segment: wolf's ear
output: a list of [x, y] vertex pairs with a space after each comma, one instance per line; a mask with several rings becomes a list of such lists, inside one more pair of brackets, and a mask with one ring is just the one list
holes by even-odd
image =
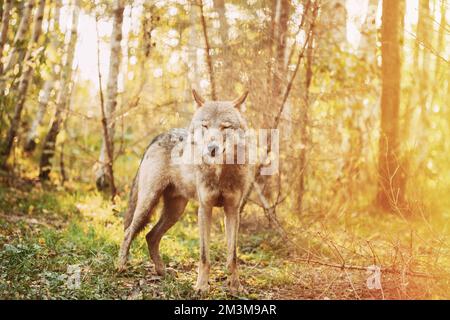
[[205, 100], [196, 92], [197, 91], [193, 89], [192, 92], [194, 99], [196, 102], [198, 106], [199, 107], [203, 106], [203, 105], [205, 102]]
[[241, 108], [242, 105], [246, 99], [248, 95], [249, 91], [245, 91], [240, 97], [234, 100], [233, 101], [232, 103], [235, 108], [237, 108], [242, 111]]

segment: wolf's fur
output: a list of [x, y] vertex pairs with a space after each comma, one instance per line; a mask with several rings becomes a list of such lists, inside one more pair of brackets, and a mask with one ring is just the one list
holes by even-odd
[[[243, 198], [252, 182], [253, 172], [253, 167], [247, 164], [174, 164], [171, 160], [171, 153], [175, 146], [181, 143], [190, 143], [187, 135], [203, 125], [211, 129], [223, 130], [224, 122], [228, 128], [237, 129], [247, 129], [247, 125], [239, 110], [247, 94], [234, 101], [206, 102], [194, 91], [194, 98], [199, 106], [195, 113], [188, 129], [174, 129], [155, 138], [150, 144], [145, 152], [132, 185], [129, 202], [129, 206], [124, 218], [125, 236], [119, 255], [119, 269], [123, 269], [126, 264], [129, 248], [133, 239], [148, 223], [152, 212], [162, 196], [164, 204], [162, 213], [158, 222], [146, 236], [149, 252], [158, 274], [165, 274], [165, 268], [159, 254], [159, 244], [162, 237], [180, 218], [189, 199], [196, 199], [199, 203], [198, 217], [200, 238], [200, 253], [199, 272], [196, 287], [200, 292], [208, 290], [209, 266], [209, 244], [212, 208], [224, 206], [228, 254], [227, 263], [230, 273], [229, 285], [234, 291], [240, 287], [237, 269], [237, 260], [236, 251], [239, 220], [239, 211]], [[218, 146], [217, 150], [228, 152], [223, 146]]]

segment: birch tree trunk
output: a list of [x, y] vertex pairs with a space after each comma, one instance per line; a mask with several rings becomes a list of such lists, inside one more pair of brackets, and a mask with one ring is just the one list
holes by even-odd
[[[9, 21], [11, 16], [12, 6], [12, 0], [6, 0], [2, 5], [2, 9], [0, 29], [0, 122], [2, 125], [0, 125], [0, 135], [3, 136], [3, 117], [5, 112], [6, 112], [5, 107], [7, 98], [4, 96], [3, 83], [4, 79], [2, 79], [3, 71], [3, 53], [4, 45], [6, 44], [9, 27]], [[1, 144], [0, 147], [1, 150]]]
[[325, 47], [334, 46], [344, 51], [347, 46], [347, 17], [346, 0], [330, 0], [326, 1], [322, 1], [321, 11], [322, 11], [321, 17], [321, 21], [320, 25], [321, 35], [318, 39], [325, 44], [319, 44], [319, 47]]
[[24, 68], [19, 81], [15, 110], [14, 108], [14, 114], [7, 135], [6, 141], [1, 154], [1, 165], [4, 166], [10, 154], [19, 126], [22, 112], [26, 98], [27, 91], [34, 71], [35, 64], [32, 64], [31, 58], [38, 45], [39, 39], [42, 32], [42, 24], [45, 5], [45, 0], [39, 0], [39, 2], [36, 13], [32, 36], [30, 42], [24, 61]]
[[220, 60], [222, 61], [221, 70], [221, 82], [220, 80], [221, 88], [221, 93], [224, 98], [230, 98], [234, 95], [233, 88], [234, 80], [233, 78], [234, 74], [232, 70], [232, 61], [231, 50], [228, 49], [228, 37], [229, 25], [226, 16], [225, 0], [214, 0], [213, 2], [215, 11], [217, 12], [219, 21], [219, 33], [221, 41], [220, 52]]
[[211, 99], [213, 100], [217, 100], [216, 84], [215, 80], [215, 76], [211, 55], [211, 50], [209, 38], [206, 21], [204, 14], [204, 7], [203, 0], [199, 0], [200, 14], [200, 19], [202, 27], [203, 34], [205, 45], [205, 54], [206, 64], [207, 64], [210, 83]]
[[[120, 69], [121, 57], [121, 49], [122, 31], [124, 4], [123, 0], [115, 0], [114, 5], [114, 11], [113, 28], [111, 36], [110, 51], [110, 57], [109, 72], [107, 84], [105, 110], [105, 114], [107, 122], [107, 134], [108, 138], [106, 138], [104, 134], [99, 160], [99, 165], [96, 174], [96, 185], [98, 190], [104, 190], [110, 186], [110, 183], [108, 175], [108, 165], [112, 166], [112, 162], [114, 157], [114, 116], [117, 104], [118, 82], [118, 78]], [[110, 154], [108, 155], [108, 150], [109, 148]]]
[[[421, 108], [421, 113], [422, 123], [425, 127], [429, 127], [428, 112], [427, 106], [429, 103], [429, 97], [432, 97], [429, 93], [430, 83], [429, 79], [430, 77], [429, 73], [430, 67], [430, 54], [428, 48], [432, 46], [433, 30], [432, 18], [430, 14], [430, 0], [419, 0], [419, 20], [422, 20], [422, 29], [420, 35], [419, 33], [417, 39], [422, 45], [422, 54], [421, 59], [419, 62], [420, 69], [419, 86], [419, 104]], [[425, 135], [422, 135], [421, 139], [426, 139]]]
[[404, 190], [403, 183], [400, 172], [401, 170], [398, 158], [399, 147], [400, 143], [399, 138], [399, 119], [400, 97], [401, 65], [401, 46], [400, 42], [401, 32], [400, 28], [401, 24], [401, 3], [397, 0], [383, 0], [382, 27], [382, 86], [381, 109], [381, 128], [379, 144], [379, 164], [378, 196], [377, 194], [378, 205], [385, 210], [399, 212], [404, 201]]
[[72, 75], [73, 71], [72, 67], [74, 58], [75, 48], [77, 41], [77, 30], [80, 7], [80, 0], [75, 0], [72, 17], [70, 33], [70, 39], [66, 47], [66, 57], [63, 63], [64, 68], [61, 73], [60, 82], [60, 89], [57, 95], [55, 113], [49, 130], [43, 142], [43, 150], [40, 158], [39, 177], [42, 181], [48, 180], [52, 167], [51, 161], [55, 154], [56, 143], [57, 137], [60, 131], [63, 118], [63, 113], [68, 102], [68, 97], [70, 97], [70, 93], [72, 80]]
[[38, 109], [26, 138], [24, 146], [25, 151], [31, 154], [35, 149], [37, 144], [36, 141], [39, 126], [41, 125], [46, 111], [47, 106], [50, 100], [51, 92], [54, 86], [54, 79], [45, 81], [44, 86], [39, 96], [39, 100]]
[[369, 0], [367, 14], [364, 22], [361, 28], [361, 38], [359, 46], [359, 50], [360, 56], [365, 57], [366, 61], [371, 65], [376, 64], [376, 53], [377, 49], [376, 42], [376, 32], [377, 34], [376, 25], [376, 18], [379, 2], [379, 0]]
[[15, 36], [13, 43], [11, 47], [11, 51], [9, 55], [3, 71], [5, 73], [11, 69], [18, 61], [22, 61], [25, 55], [26, 49], [26, 35], [30, 25], [30, 19], [33, 8], [35, 4], [35, 0], [28, 0], [28, 2], [24, 4], [23, 13], [22, 11], [20, 23]]
[[[414, 141], [423, 142], [428, 138], [423, 134], [425, 128], [429, 126], [426, 106], [430, 101], [434, 95], [435, 89], [430, 94], [429, 75], [430, 65], [429, 52], [429, 47], [431, 47], [430, 34], [433, 29], [431, 24], [431, 20], [429, 6], [429, 0], [419, 0], [418, 20], [416, 30], [416, 40], [414, 46], [413, 56], [411, 70], [411, 85], [409, 90], [407, 91], [408, 97], [404, 114], [404, 124], [401, 129], [402, 137], [403, 141]], [[421, 109], [420, 118], [414, 117], [415, 111], [418, 106]], [[426, 156], [426, 143], [421, 150], [421, 158]], [[425, 126], [419, 129], [421, 130], [417, 130], [418, 126]], [[416, 127], [415, 131], [410, 129]]]
[[[57, 76], [55, 68], [59, 65], [58, 61], [50, 61], [47, 63], [51, 64], [52, 69], [49, 78], [45, 82], [42, 91], [40, 92], [39, 99], [38, 110], [27, 135], [24, 146], [24, 150], [29, 153], [31, 153], [35, 150], [36, 146], [36, 139], [38, 134], [38, 130], [42, 123], [51, 95]], [[53, 53], [57, 52], [61, 42], [59, 38], [60, 30], [59, 22], [60, 16], [60, 11], [62, 4], [61, 0], [55, 0], [55, 5], [53, 17], [53, 25], [52, 32], [56, 33], [52, 38], [50, 46], [50, 52]], [[55, 60], [59, 59], [56, 56]]]
[[288, 25], [290, 6], [290, 1], [286, 0], [277, 0], [275, 12], [274, 37], [275, 39], [275, 48], [274, 65], [275, 63], [274, 73], [272, 77], [272, 89], [273, 99], [272, 106], [279, 106], [284, 87], [287, 81], [286, 45], [288, 30]]
[[12, 0], [6, 0], [3, 4], [2, 10], [3, 10], [1, 18], [0, 37], [0, 75], [3, 74], [3, 65], [2, 61], [4, 45], [5, 45], [7, 39], [7, 35], [9, 27], [10, 13], [12, 6]]
[[[441, 0], [440, 13], [441, 17], [439, 26], [439, 30], [437, 36], [437, 51], [439, 55], [445, 52], [445, 41], [447, 21], [446, 22], [447, 2], [442, 0]], [[442, 65], [443, 60], [440, 56], [436, 56], [435, 65], [434, 82], [433, 87], [432, 100], [431, 104], [434, 105], [436, 99], [438, 94], [437, 93], [439, 88], [444, 80], [443, 78], [448, 71], [448, 69], [442, 68], [443, 64]]]
[[197, 54], [197, 48], [199, 47], [198, 38], [198, 33], [196, 27], [198, 20], [198, 13], [195, 7], [191, 4], [191, 9], [189, 14], [190, 24], [190, 29], [188, 42], [189, 50], [188, 52], [189, 56], [189, 63], [191, 64], [188, 73], [188, 77], [192, 86], [186, 90], [186, 96], [187, 100], [191, 99], [192, 95], [192, 88], [199, 89], [199, 85], [200, 81], [199, 76], [200, 75], [199, 70], [199, 66]]

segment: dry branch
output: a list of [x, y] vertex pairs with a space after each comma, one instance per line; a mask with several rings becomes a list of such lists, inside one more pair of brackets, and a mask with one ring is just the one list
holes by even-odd
[[[295, 258], [295, 261], [302, 262], [312, 263], [324, 266], [341, 269], [342, 270], [352, 270], [367, 271], [368, 269], [367, 267], [344, 264], [340, 264], [330, 263], [312, 259], [300, 258]], [[437, 279], [441, 276], [408, 271], [404, 272], [403, 270], [399, 270], [391, 268], [386, 268], [380, 267], [380, 271], [383, 273], [396, 274], [400, 275], [405, 274], [409, 276], [416, 277], [431, 279]]]

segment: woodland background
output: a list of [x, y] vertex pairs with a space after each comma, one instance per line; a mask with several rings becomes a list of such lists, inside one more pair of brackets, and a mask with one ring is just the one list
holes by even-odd
[[[210, 99], [232, 100], [248, 88], [245, 116], [253, 128], [280, 128], [280, 174], [269, 178], [258, 178], [242, 212], [239, 257], [246, 292], [237, 298], [338, 299], [398, 299], [449, 298], [450, 141], [449, 78], [449, 6], [447, 0], [230, 0], [95, 0], [0, 0], [0, 269], [0, 298], [133, 298], [193, 298], [198, 246], [195, 203], [190, 205], [181, 223], [175, 226], [162, 241], [163, 258], [175, 272], [164, 278], [156, 277], [142, 236], [133, 246], [131, 266], [124, 275], [115, 273], [115, 261], [122, 236], [122, 220], [129, 189], [144, 149], [154, 136], [172, 127], [186, 127], [195, 109], [190, 92], [194, 88]], [[222, 213], [218, 209], [213, 230], [211, 298], [234, 298], [221, 285], [224, 281], [224, 246]], [[370, 290], [367, 286], [367, 266], [381, 266], [383, 288]], [[64, 284], [73, 266], [81, 270], [81, 288], [73, 289]]]

